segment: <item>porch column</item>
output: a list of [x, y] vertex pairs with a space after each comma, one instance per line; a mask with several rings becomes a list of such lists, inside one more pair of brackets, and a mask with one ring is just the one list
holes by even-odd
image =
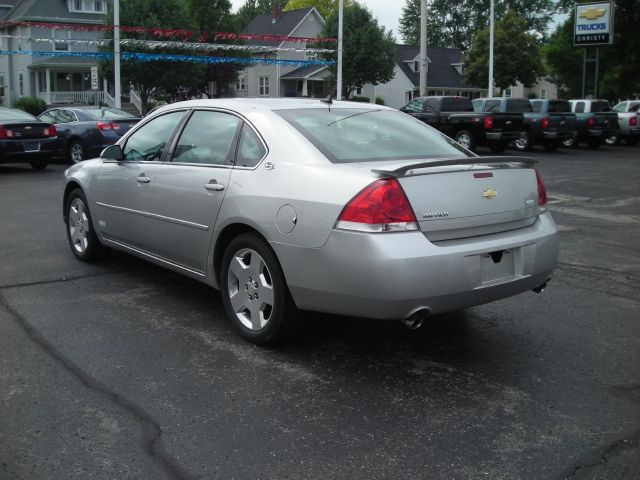
[[307, 97], [308, 95], [308, 81], [307, 79], [303, 79], [302, 91], [302, 95], [303, 97]]
[[40, 97], [40, 74], [39, 76], [40, 71], [36, 70], [35, 73], [35, 83], [36, 97]]
[[46, 89], [47, 93], [45, 101], [49, 104], [51, 103], [51, 73], [49, 68], [47, 68], [46, 71]]

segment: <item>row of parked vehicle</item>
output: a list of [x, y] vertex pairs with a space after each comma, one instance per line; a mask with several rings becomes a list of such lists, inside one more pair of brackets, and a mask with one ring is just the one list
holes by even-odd
[[9, 108], [0, 108], [0, 163], [29, 162], [34, 169], [45, 169], [52, 157], [65, 158], [74, 163], [97, 156], [105, 148], [113, 144], [141, 119], [116, 108], [92, 106], [66, 106], [47, 110], [37, 117], [21, 110]]
[[510, 146], [519, 151], [527, 151], [535, 145], [540, 145], [550, 152], [560, 147], [573, 148], [582, 142], [595, 149], [604, 143], [614, 145], [621, 139], [634, 146], [640, 137], [639, 115], [640, 100], [621, 102], [612, 109], [607, 100], [595, 99], [563, 100], [554, 99], [536, 100], [503, 97], [470, 99], [466, 97], [448, 96], [417, 97], [399, 110], [412, 115], [454, 139], [463, 146], [472, 151], [478, 146], [486, 146], [495, 152], [501, 152]]

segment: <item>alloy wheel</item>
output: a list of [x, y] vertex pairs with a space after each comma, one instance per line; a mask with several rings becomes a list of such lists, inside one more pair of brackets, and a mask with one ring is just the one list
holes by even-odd
[[457, 141], [459, 144], [465, 148], [469, 149], [469, 148], [471, 144], [471, 138], [466, 134], [462, 134], [458, 136]]
[[72, 201], [69, 208], [68, 217], [68, 225], [71, 243], [76, 252], [83, 255], [87, 250], [89, 242], [89, 236], [90, 230], [89, 221], [84, 203], [80, 198], [76, 197]]
[[73, 143], [70, 149], [70, 153], [71, 159], [73, 163], [77, 163], [83, 161], [85, 158], [84, 150], [83, 146], [79, 143]]

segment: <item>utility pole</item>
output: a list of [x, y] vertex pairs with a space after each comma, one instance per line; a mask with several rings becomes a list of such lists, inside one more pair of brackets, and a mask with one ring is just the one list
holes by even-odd
[[343, 27], [344, 5], [344, 0], [339, 0], [339, 11], [338, 34], [338, 49], [337, 82], [337, 93], [336, 97], [338, 101], [342, 99], [343, 67]]
[[117, 108], [121, 108], [121, 77], [120, 54], [120, 9], [119, 0], [114, 0], [114, 76], [115, 90], [114, 94], [115, 106]]
[[494, 0], [491, 0], [490, 5], [490, 29], [489, 52], [489, 66], [488, 89], [488, 97], [492, 98], [494, 94], [494, 73], [493, 69], [494, 65]]
[[421, 96], [427, 96], [427, 71], [428, 67], [427, 46], [427, 0], [421, 0], [421, 17], [420, 40], [420, 87], [419, 91]]

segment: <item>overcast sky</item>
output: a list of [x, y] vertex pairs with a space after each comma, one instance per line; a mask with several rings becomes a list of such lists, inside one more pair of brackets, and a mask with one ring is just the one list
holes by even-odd
[[[360, 0], [360, 3], [367, 6], [378, 20], [378, 22], [388, 30], [392, 30], [395, 37], [398, 42], [402, 41], [398, 28], [399, 20], [402, 13], [402, 9], [406, 2], [405, 0]], [[231, 0], [235, 12], [244, 2], [244, 0]]]

